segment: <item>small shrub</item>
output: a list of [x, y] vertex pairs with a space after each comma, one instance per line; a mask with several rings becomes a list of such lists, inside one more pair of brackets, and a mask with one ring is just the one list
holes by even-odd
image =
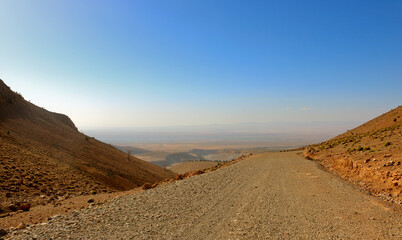
[[362, 149], [365, 151], [371, 150], [371, 148], [370, 147], [366, 147]]
[[363, 147], [359, 146], [357, 150], [359, 151], [363, 151]]
[[11, 134], [10, 133], [10, 131], [7, 131], [7, 135]]
[[396, 122], [397, 120], [395, 117], [393, 121]]
[[385, 141], [384, 146], [388, 146], [391, 145], [391, 142], [386, 142]]

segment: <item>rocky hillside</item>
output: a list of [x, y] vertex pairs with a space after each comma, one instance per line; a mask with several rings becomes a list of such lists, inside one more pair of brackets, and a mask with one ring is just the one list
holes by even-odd
[[111, 146], [79, 132], [72, 121], [65, 115], [50, 112], [27, 101], [19, 94], [14, 92], [0, 79], [0, 213], [19, 209], [25, 203], [36, 204], [54, 202], [75, 195], [80, 195], [131, 189], [146, 183], [152, 183], [176, 176], [172, 172], [133, 157]]
[[381, 196], [392, 201], [402, 202], [402, 164], [402, 105], [360, 126], [323, 143], [307, 147], [304, 152], [305, 156], [315, 159], [320, 160], [322, 164], [330, 170], [337, 173], [344, 178], [354, 181], [374, 194]]

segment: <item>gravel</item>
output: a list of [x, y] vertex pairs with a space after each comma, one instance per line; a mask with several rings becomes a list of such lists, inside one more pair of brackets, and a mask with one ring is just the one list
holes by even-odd
[[238, 163], [219, 170], [145, 191], [141, 193], [120, 197], [106, 204], [92, 206], [65, 216], [53, 216], [48, 222], [16, 230], [6, 236], [11, 239], [402, 239], [402, 210], [400, 205], [387, 203], [360, 190], [352, 184], [318, 168], [315, 162], [303, 159], [293, 152], [258, 154]]

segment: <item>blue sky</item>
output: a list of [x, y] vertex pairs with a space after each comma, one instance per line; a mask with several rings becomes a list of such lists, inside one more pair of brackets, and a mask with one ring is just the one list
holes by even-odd
[[402, 1], [207, 1], [152, 1], [29, 1], [1, 0], [0, 5], [0, 78], [32, 102], [47, 109], [69, 115], [80, 129], [97, 128], [122, 128], [224, 124], [260, 122], [365, 121], [402, 104]]

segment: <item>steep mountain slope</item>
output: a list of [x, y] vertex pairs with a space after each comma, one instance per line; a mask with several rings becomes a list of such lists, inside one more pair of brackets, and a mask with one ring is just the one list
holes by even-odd
[[[103, 191], [125, 190], [139, 186], [145, 183], [151, 183], [175, 176], [175, 174], [157, 166], [140, 160], [117, 149], [87, 136], [79, 132], [72, 121], [65, 115], [50, 112], [25, 101], [21, 95], [13, 92], [0, 79], [0, 203], [8, 204], [17, 203], [22, 200], [32, 202], [43, 202], [55, 200], [73, 195], [93, 193]], [[3, 210], [7, 210], [7, 206], [3, 206]]]
[[316, 145], [312, 145], [306, 148], [304, 154], [314, 159], [319, 159], [324, 166], [337, 173], [344, 178], [353, 180], [373, 193], [393, 201], [402, 202], [402, 164], [402, 105], [354, 129], [348, 131], [328, 141]]

